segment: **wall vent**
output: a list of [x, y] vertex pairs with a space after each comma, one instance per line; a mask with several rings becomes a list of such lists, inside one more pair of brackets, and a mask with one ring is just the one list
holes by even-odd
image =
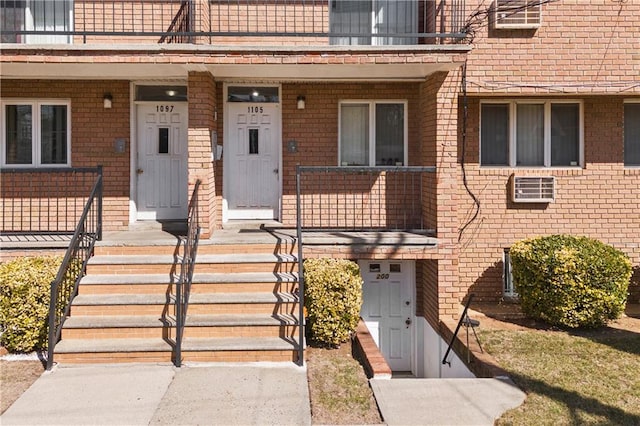
[[555, 201], [555, 177], [550, 176], [544, 177], [522, 176], [513, 176], [513, 182], [512, 201], [518, 203], [547, 203]]
[[542, 7], [540, 1], [524, 0], [496, 0], [494, 9], [495, 13], [494, 21], [496, 29], [534, 29], [540, 27], [542, 20]]

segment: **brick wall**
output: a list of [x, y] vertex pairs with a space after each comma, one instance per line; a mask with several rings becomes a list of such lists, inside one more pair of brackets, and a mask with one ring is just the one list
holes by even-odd
[[[480, 200], [480, 214], [467, 229], [460, 243], [460, 284], [478, 295], [480, 299], [496, 301], [502, 297], [502, 250], [522, 238], [555, 233], [568, 233], [586, 235], [613, 245], [629, 255], [636, 269], [629, 300], [637, 303], [640, 297], [640, 170], [623, 167], [623, 100], [640, 95], [640, 87], [637, 83], [640, 60], [637, 47], [637, 32], [640, 3], [599, 0], [590, 1], [564, 0], [543, 5], [543, 24], [537, 30], [497, 30], [491, 25], [479, 25], [468, 59], [469, 118], [465, 161], [470, 189]], [[579, 169], [520, 169], [479, 167], [479, 103], [481, 99], [510, 99], [514, 97], [532, 97], [572, 99], [582, 100], [584, 107], [584, 167]], [[547, 205], [514, 204], [508, 201], [509, 177], [514, 173], [531, 175], [556, 176], [556, 201]], [[473, 203], [460, 181], [457, 191], [459, 200], [458, 219], [461, 227], [468, 222], [474, 211]], [[486, 11], [488, 1], [477, 10]], [[473, 10], [479, 3], [467, 5]], [[459, 143], [458, 156], [463, 147]]]
[[[469, 121], [466, 164], [470, 189], [478, 196], [481, 204], [479, 216], [469, 227], [461, 242], [460, 257], [460, 281], [484, 300], [499, 300], [502, 295], [502, 250], [522, 238], [559, 233], [579, 234], [599, 239], [627, 253], [636, 267], [640, 264], [640, 169], [625, 169], [623, 162], [621, 122], [624, 96], [584, 97], [584, 137], [585, 167], [580, 169], [522, 169], [478, 167], [479, 128], [479, 98], [471, 98], [469, 102]], [[548, 204], [516, 204], [509, 201], [509, 178], [513, 174], [556, 176], [556, 201]], [[459, 221], [464, 224], [474, 206], [463, 188], [459, 187], [460, 208]], [[637, 301], [640, 294], [637, 284], [633, 287], [631, 300]]]
[[216, 83], [209, 72], [190, 72], [188, 83], [189, 115], [189, 127], [188, 131], [189, 151], [188, 167], [189, 171], [189, 193], [191, 194], [196, 180], [201, 180], [202, 184], [199, 190], [199, 211], [203, 237], [208, 237], [214, 229], [219, 228], [221, 221], [218, 204], [216, 198], [216, 171], [212, 161], [211, 138], [211, 131], [216, 128], [215, 116], [216, 106]]
[[[50, 99], [71, 100], [71, 167], [92, 167], [104, 165], [104, 199], [103, 224], [105, 230], [125, 229], [129, 223], [130, 136], [130, 102], [128, 81], [109, 81], [93, 80], [79, 81], [57, 80], [2, 80], [2, 98], [33, 99]], [[125, 153], [116, 153], [114, 149], [115, 138], [123, 138], [126, 142]], [[113, 95], [112, 109], [103, 109], [103, 96], [106, 92]], [[12, 184], [3, 183], [3, 199], [7, 191], [15, 190]]]

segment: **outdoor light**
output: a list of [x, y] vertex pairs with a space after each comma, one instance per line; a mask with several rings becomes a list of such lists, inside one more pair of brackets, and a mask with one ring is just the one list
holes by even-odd
[[305, 103], [306, 101], [305, 96], [299, 95], [297, 98], [297, 109], [301, 110], [305, 109]]
[[105, 109], [109, 109], [112, 108], [112, 102], [113, 98], [111, 94], [110, 93], [106, 93], [103, 97], [103, 105]]
[[177, 92], [174, 90], [168, 90], [165, 92], [168, 96], [172, 97], [176, 96]]

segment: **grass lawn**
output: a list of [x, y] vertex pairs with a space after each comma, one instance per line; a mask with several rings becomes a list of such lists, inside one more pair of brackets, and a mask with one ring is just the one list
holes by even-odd
[[574, 332], [529, 328], [506, 330], [483, 330], [480, 336], [484, 349], [490, 353], [528, 395], [524, 404], [501, 417], [496, 424], [505, 425], [640, 425], [640, 332], [607, 327], [599, 330]]

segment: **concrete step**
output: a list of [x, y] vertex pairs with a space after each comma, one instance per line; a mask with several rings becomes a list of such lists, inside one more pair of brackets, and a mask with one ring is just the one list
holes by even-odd
[[[289, 240], [283, 240], [279, 242], [254, 244], [250, 243], [226, 244], [214, 243], [216, 244], [208, 244], [207, 240], [199, 242], [198, 249], [198, 254], [206, 255], [209, 254], [271, 254], [275, 253], [290, 254], [294, 254], [297, 249], [294, 239]], [[181, 242], [177, 240], [168, 240], [149, 244], [123, 244], [98, 242], [95, 247], [94, 252], [95, 255], [167, 255], [178, 254], [182, 250], [176, 250], [179, 246]]]
[[[93, 340], [98, 339], [175, 338], [175, 321], [172, 311], [164, 317], [155, 315], [83, 316], [72, 316], [67, 319], [62, 330], [62, 339], [82, 339]], [[293, 336], [296, 332], [298, 323], [296, 314], [229, 314], [211, 315], [189, 314], [187, 318], [184, 333], [185, 337], [226, 337], [230, 336], [257, 337]]]
[[[195, 269], [201, 273], [232, 273], [255, 272], [294, 272], [297, 268], [297, 256], [287, 254], [257, 253], [255, 254], [220, 254], [202, 255], [198, 254]], [[87, 275], [98, 274], [130, 274], [134, 272], [140, 274], [174, 274], [179, 271], [181, 259], [170, 255], [99, 255], [91, 258], [88, 263], [87, 270]]]
[[[200, 273], [196, 272], [193, 277], [191, 295], [202, 293], [238, 293], [242, 292], [257, 293], [263, 292], [274, 293], [280, 292], [284, 293], [297, 291], [297, 273], [264, 272], [260, 273]], [[102, 294], [165, 294], [170, 288], [172, 279], [169, 274], [91, 274], [82, 278], [79, 288], [79, 295]]]
[[[62, 364], [85, 363], [144, 362], [171, 362], [173, 358], [174, 341], [159, 339], [122, 339], [84, 340], [68, 339], [57, 343], [55, 351], [55, 361]], [[297, 345], [293, 340], [276, 337], [252, 338], [229, 337], [213, 339], [184, 338], [182, 348], [182, 361], [199, 362], [249, 362], [264, 361], [290, 362], [297, 360]]]
[[[296, 314], [298, 300], [297, 295], [290, 293], [196, 293], [191, 295], [188, 309], [190, 314], [222, 314], [233, 313], [238, 314], [259, 313], [268, 314], [280, 313]], [[166, 308], [170, 312], [174, 312], [175, 296], [158, 293], [160, 294], [81, 294], [74, 299], [70, 315], [86, 316], [97, 315], [162, 315]]]

